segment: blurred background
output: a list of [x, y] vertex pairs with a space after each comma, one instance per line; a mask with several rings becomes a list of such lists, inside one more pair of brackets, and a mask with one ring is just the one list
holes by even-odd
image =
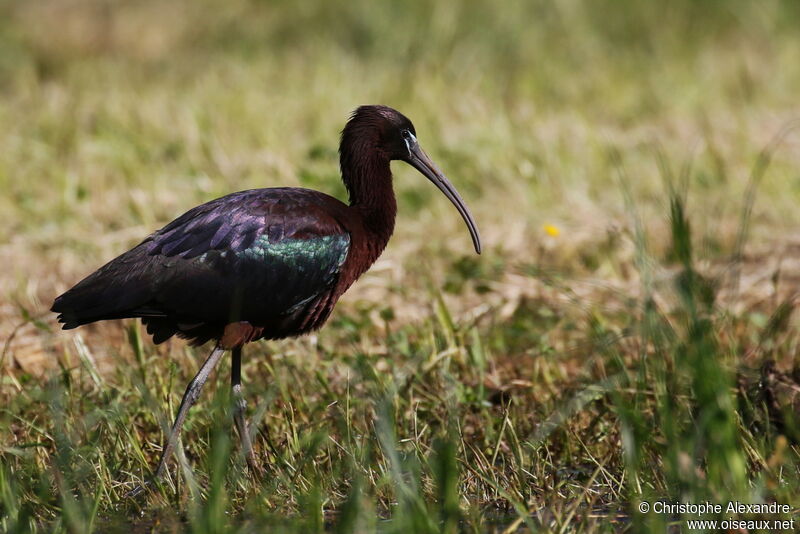
[[[7, 336], [22, 308], [39, 317], [55, 295], [187, 208], [234, 190], [282, 185], [310, 186], [344, 197], [338, 174], [337, 136], [351, 110], [364, 103], [384, 103], [402, 111], [414, 120], [423, 144], [460, 189], [479, 219], [487, 250], [479, 266], [498, 275], [517, 259], [624, 280], [630, 255], [624, 236], [631, 228], [629, 197], [644, 225], [658, 236], [668, 227], [668, 188], [687, 190], [698, 246], [714, 254], [728, 253], [736, 242], [749, 178], [759, 152], [800, 114], [800, 39], [796, 32], [800, 6], [792, 1], [678, 1], [663, 5], [633, 1], [508, 1], [499, 9], [492, 1], [316, 2], [266, 1], [38, 1], [0, 1], [0, 208], [6, 222], [0, 230], [2, 332]], [[469, 256], [468, 236], [449, 205], [409, 168], [394, 165], [401, 210], [395, 238], [375, 272], [360, 288], [419, 282], [417, 266], [441, 281], [451, 264], [442, 261], [418, 262], [416, 258]], [[773, 155], [768, 175], [759, 185], [752, 232], [766, 249], [795, 239], [800, 178], [800, 135], [787, 135]], [[665, 242], [653, 239], [656, 255]]]
[[[800, 2], [788, 0], [673, 0], [665, 3], [630, 0], [385, 1], [149, 0], [0, 0], [0, 303], [0, 337], [5, 394], [14, 397], [25, 382], [45, 376], [87, 339], [100, 376], [110, 374], [134, 354], [120, 324], [93, 326], [70, 333], [60, 333], [47, 309], [56, 295], [163, 224], [197, 204], [236, 190], [276, 186], [309, 186], [345, 198], [338, 171], [338, 135], [351, 111], [361, 104], [389, 104], [413, 119], [422, 145], [463, 194], [482, 230], [486, 252], [475, 258], [463, 223], [450, 204], [410, 167], [393, 164], [399, 209], [396, 233], [378, 264], [343, 298], [330, 329], [320, 332], [319, 342], [345, 354], [353, 349], [390, 358], [398, 348], [376, 334], [403, 330], [415, 339], [439, 339], [425, 325], [446, 307], [448, 321], [473, 327], [508, 372], [503, 380], [531, 379], [520, 387], [543, 408], [571, 380], [601, 380], [605, 356], [589, 361], [593, 349], [570, 351], [576, 336], [629, 332], [630, 300], [671, 281], [683, 258], [674, 241], [684, 213], [690, 222], [694, 262], [709, 276], [729, 270], [731, 257], [738, 259], [736, 288], [719, 287], [718, 305], [745, 318], [726, 354], [744, 354], [779, 302], [791, 302], [800, 277], [800, 31]], [[547, 393], [536, 393], [536, 374], [521, 373], [519, 365], [546, 366], [553, 360], [560, 365]], [[773, 356], [788, 370], [794, 358], [794, 336]], [[317, 345], [299, 341], [283, 345], [303, 354]], [[170, 354], [184, 350], [178, 342], [158, 351]]]
[[[382, 103], [396, 107], [414, 120], [425, 147], [461, 190], [478, 216], [488, 246], [484, 263], [531, 257], [540, 249], [572, 261], [577, 250], [630, 226], [619, 176], [624, 175], [643, 222], [657, 232], [668, 225], [665, 176], [678, 183], [688, 167], [689, 202], [703, 247], [721, 252], [735, 242], [748, 179], [759, 152], [800, 113], [800, 40], [795, 31], [800, 9], [796, 2], [678, 1], [665, 6], [633, 1], [509, 1], [500, 9], [492, 2], [408, 2], [158, 1], [41, 1], [0, 3], [0, 206], [6, 222], [1, 229], [3, 315], [15, 313], [13, 301], [38, 312], [77, 278], [195, 204], [239, 189], [284, 185], [312, 186], [343, 197], [337, 166], [338, 133], [351, 110], [363, 103]], [[469, 254], [468, 237], [450, 206], [410, 169], [394, 165], [401, 206], [397, 234], [383, 264], [409, 268], [410, 252]], [[789, 238], [798, 221], [800, 136], [789, 134], [775, 153], [769, 173], [759, 188], [754, 231], [764, 239]], [[543, 228], [551, 224], [559, 233], [557, 240]]]

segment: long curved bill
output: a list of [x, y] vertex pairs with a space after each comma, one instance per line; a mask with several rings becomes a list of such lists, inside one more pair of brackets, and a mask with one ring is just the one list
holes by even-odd
[[475, 221], [466, 205], [456, 189], [422, 149], [414, 138], [406, 142], [409, 150], [409, 157], [408, 162], [428, 179], [449, 199], [459, 212], [464, 220], [470, 232], [475, 250], [479, 255], [481, 252], [481, 242], [479, 232]]

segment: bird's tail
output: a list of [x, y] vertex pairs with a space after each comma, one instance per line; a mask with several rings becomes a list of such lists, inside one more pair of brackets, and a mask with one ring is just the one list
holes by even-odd
[[95, 272], [55, 299], [50, 311], [58, 313], [58, 320], [63, 329], [72, 329], [82, 325], [102, 320], [136, 317], [158, 316], [164, 314], [148, 307], [147, 303], [152, 300], [151, 289], [145, 278], [129, 272], [121, 273], [112, 262]]

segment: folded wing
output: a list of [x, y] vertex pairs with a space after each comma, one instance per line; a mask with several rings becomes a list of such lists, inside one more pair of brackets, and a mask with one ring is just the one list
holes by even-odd
[[291, 315], [310, 302], [330, 292], [335, 285], [350, 248], [350, 237], [339, 214], [344, 204], [317, 191], [289, 188], [276, 188], [245, 191], [229, 195], [194, 208], [150, 236], [137, 246], [113, 260], [56, 299], [53, 307], [65, 329], [100, 320], [141, 316], [158, 343], [177, 333], [201, 342], [214, 335], [219, 326], [234, 321], [249, 321], [255, 324], [269, 324]]

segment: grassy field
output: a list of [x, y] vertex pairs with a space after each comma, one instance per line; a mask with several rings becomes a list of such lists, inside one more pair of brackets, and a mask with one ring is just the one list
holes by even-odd
[[[800, 4], [791, 0], [642, 2], [633, 0], [329, 2], [231, 1], [0, 0], [0, 371], [0, 531], [9, 532], [444, 532], [686, 532], [691, 514], [639, 513], [641, 502], [782, 503], [791, 511], [779, 514], [708, 514], [701, 519], [800, 520], [800, 342], [794, 310], [800, 273]], [[412, 168], [393, 164], [400, 211], [395, 235], [379, 262], [344, 296], [327, 327], [311, 338], [251, 344], [245, 351], [243, 374], [263, 477], [248, 474], [231, 424], [227, 361], [220, 366], [186, 422], [181, 456], [162, 485], [136, 500], [123, 495], [150, 474], [181, 395], [209, 348], [192, 349], [178, 340], [154, 347], [137, 322], [116, 322], [62, 333], [48, 309], [57, 294], [195, 204], [238, 190], [281, 185], [312, 187], [345, 198], [338, 172], [338, 135], [351, 109], [366, 103], [390, 104], [413, 119], [421, 143], [461, 191], [481, 227], [485, 252], [474, 256], [466, 229], [453, 207]]]

